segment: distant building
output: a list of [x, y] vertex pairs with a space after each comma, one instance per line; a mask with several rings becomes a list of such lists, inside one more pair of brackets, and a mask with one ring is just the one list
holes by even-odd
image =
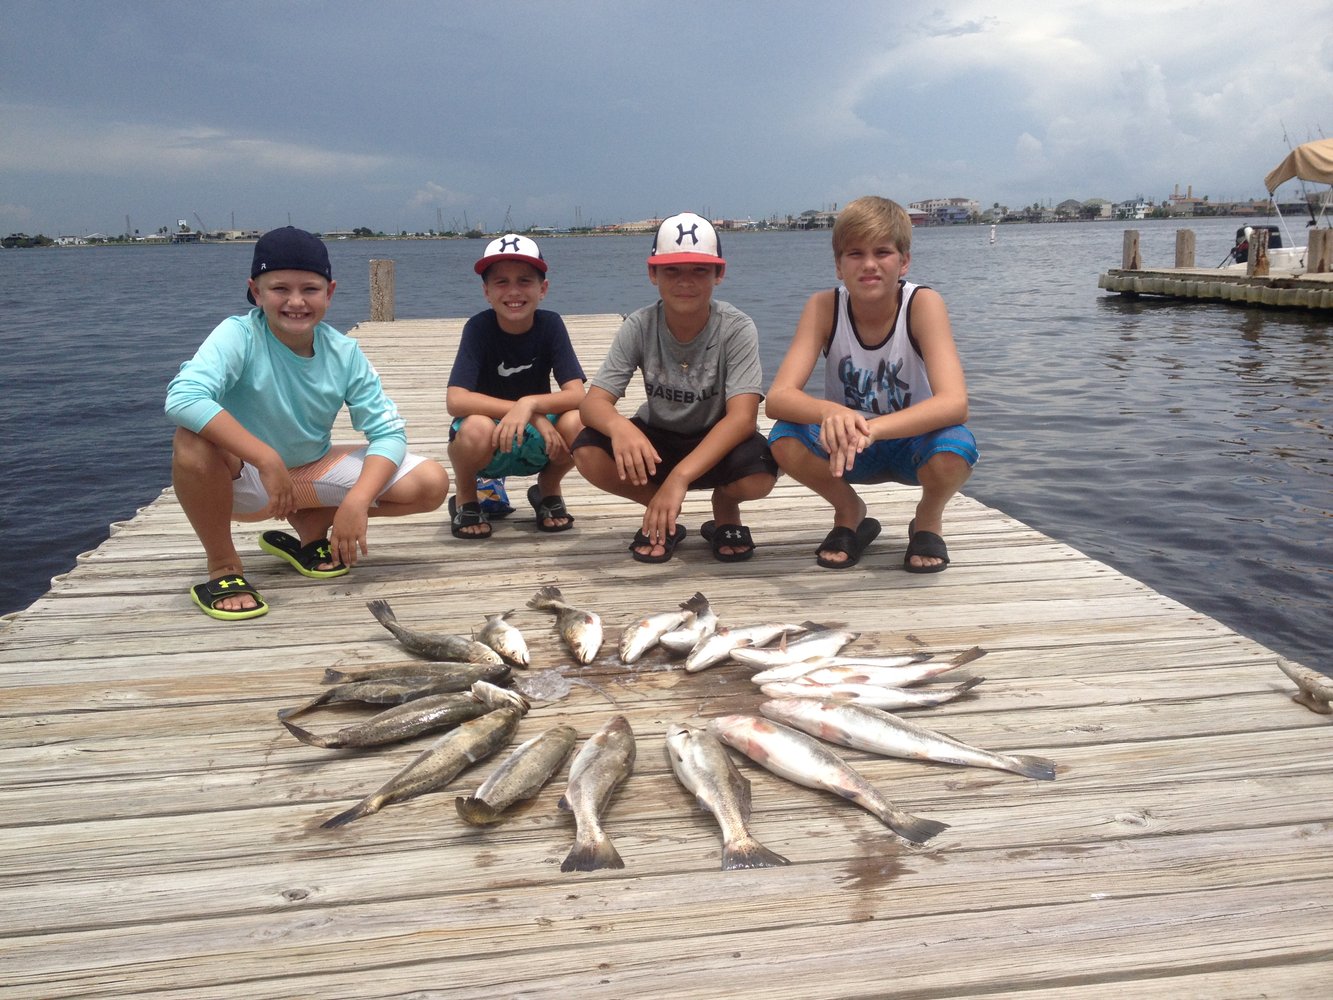
[[923, 218], [924, 223], [939, 224], [953, 224], [969, 222], [979, 215], [980, 206], [976, 199], [956, 198], [938, 198], [912, 202], [908, 207], [909, 216], [914, 213]]

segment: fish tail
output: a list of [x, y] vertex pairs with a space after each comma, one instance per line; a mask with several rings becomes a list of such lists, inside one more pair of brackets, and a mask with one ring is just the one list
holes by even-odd
[[681, 609], [697, 614], [701, 611], [709, 607], [709, 603], [706, 597], [700, 592], [696, 591], [694, 595], [686, 601], [682, 602], [678, 605]]
[[307, 712], [324, 703], [330, 698], [332, 691], [329, 691], [314, 698], [301, 705], [290, 708], [282, 709], [278, 711], [277, 716], [280, 720], [290, 719]]
[[397, 619], [388, 602], [381, 599], [367, 601], [367, 607], [375, 618], [385, 627], [392, 631], [390, 622], [396, 624]]
[[963, 652], [954, 657], [950, 662], [952, 667], [958, 667], [969, 663], [986, 655], [987, 651], [978, 646], [975, 646], [970, 649]]
[[336, 748], [337, 744], [327, 738], [318, 736], [282, 718], [283, 725], [299, 740], [305, 744], [322, 748]]
[[623, 869], [625, 865], [610, 839], [605, 833], [599, 830], [595, 834], [585, 835], [581, 832], [577, 835], [573, 847], [561, 865], [561, 872], [580, 871], [590, 871], [604, 869]]
[[913, 845], [922, 845], [951, 826], [947, 823], [919, 817], [897, 810], [886, 810], [879, 818], [896, 834]]
[[724, 846], [721, 867], [723, 871], [784, 866], [791, 863], [788, 859], [767, 848], [752, 837], [746, 836]]
[[338, 814], [321, 824], [322, 828], [331, 829], [338, 828], [348, 824], [355, 820], [379, 811], [383, 804], [382, 797], [375, 795], [363, 800], [344, 812]]
[[455, 799], [456, 808], [460, 817], [466, 822], [475, 826], [482, 826], [497, 823], [501, 818], [503, 814], [475, 796], [459, 797]]
[[562, 593], [556, 586], [548, 585], [539, 589], [536, 593], [527, 603], [527, 607], [538, 610], [549, 610], [552, 606], [552, 602], [561, 602], [563, 597]]
[[1056, 776], [1056, 766], [1054, 762], [1044, 758], [1028, 755], [1009, 755], [1004, 758], [1011, 766], [1011, 770], [1026, 777], [1041, 780], [1054, 780]]
[[985, 676], [975, 676], [964, 681], [957, 685], [956, 690], [957, 695], [961, 695], [969, 691], [984, 682]]

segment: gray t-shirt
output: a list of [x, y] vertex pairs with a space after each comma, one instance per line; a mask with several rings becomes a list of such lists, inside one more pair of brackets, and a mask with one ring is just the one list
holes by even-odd
[[763, 395], [757, 330], [751, 318], [727, 302], [712, 300], [709, 319], [703, 330], [688, 343], [680, 343], [668, 330], [661, 300], [628, 316], [617, 333], [601, 367], [590, 383], [621, 399], [635, 371], [642, 371], [647, 399], [635, 415], [652, 426], [684, 434], [705, 433], [724, 416], [726, 401], [739, 394]]

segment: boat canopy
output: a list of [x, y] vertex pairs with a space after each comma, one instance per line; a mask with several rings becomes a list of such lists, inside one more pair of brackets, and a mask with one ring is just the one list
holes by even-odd
[[1265, 178], [1266, 189], [1271, 194], [1285, 181], [1295, 178], [1313, 182], [1333, 184], [1333, 139], [1324, 139], [1304, 144], [1295, 148]]

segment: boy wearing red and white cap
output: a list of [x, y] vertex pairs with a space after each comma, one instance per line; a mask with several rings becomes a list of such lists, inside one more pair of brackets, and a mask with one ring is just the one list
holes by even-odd
[[584, 372], [574, 352], [565, 324], [557, 312], [537, 308], [549, 289], [548, 266], [534, 240], [511, 232], [490, 242], [474, 266], [490, 308], [467, 320], [448, 383], [446, 405], [452, 420], [449, 449], [457, 492], [449, 501], [452, 535], [470, 541], [491, 537], [490, 517], [478, 498], [477, 477], [537, 476], [528, 493], [540, 532], [558, 532], [572, 528], [574, 520], [560, 496], [560, 483], [574, 465], [568, 445], [582, 428], [577, 409], [583, 398]]
[[[592, 379], [580, 411], [585, 428], [572, 445], [579, 473], [599, 489], [640, 503], [645, 509], [641, 524], [629, 547], [635, 561], [658, 563], [668, 561], [687, 530], [678, 521], [684, 497], [689, 489], [711, 489], [713, 519], [700, 528], [719, 561], [741, 561], [753, 555], [755, 543], [741, 518], [740, 504], [766, 496], [776, 483], [777, 467], [757, 426], [758, 407], [763, 397], [757, 333], [753, 320], [732, 305], [713, 299], [713, 289], [723, 280], [725, 265], [715, 227], [698, 215], [683, 212], [661, 222], [647, 263], [649, 276], [661, 298], [625, 318], [599, 371]], [[647, 399], [632, 418], [621, 415], [615, 407], [635, 373], [642, 373]]]

